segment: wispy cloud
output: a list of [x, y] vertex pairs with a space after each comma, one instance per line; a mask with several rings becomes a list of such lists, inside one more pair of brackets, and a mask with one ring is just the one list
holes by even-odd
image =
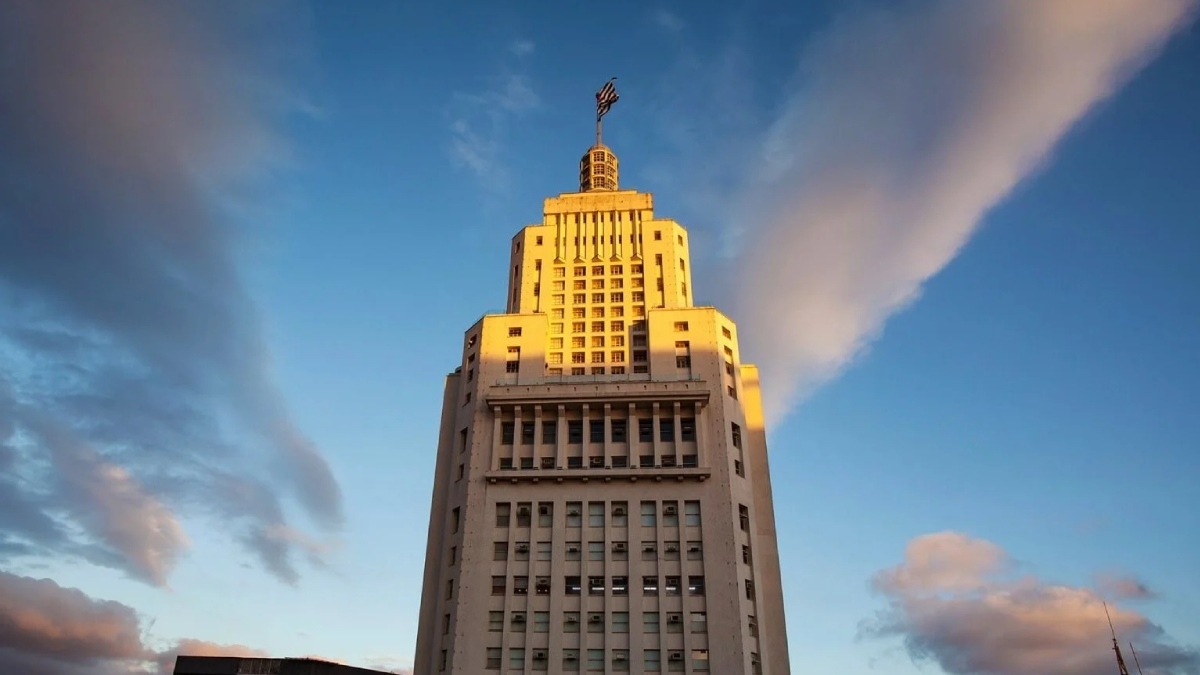
[[[161, 586], [187, 543], [178, 512], [215, 514], [252, 542], [287, 527], [280, 499], [289, 494], [326, 531], [338, 528], [343, 516], [339, 487], [317, 449], [299, 432], [272, 380], [270, 359], [258, 315], [233, 262], [247, 231], [244, 215], [260, 204], [273, 174], [288, 161], [288, 142], [276, 131], [282, 116], [307, 107], [290, 90], [285, 68], [270, 45], [244, 38], [248, 34], [292, 35], [287, 12], [161, 3], [13, 2], [0, 15], [0, 38], [14, 67], [0, 71], [0, 294], [0, 459], [7, 467], [0, 477], [0, 560], [16, 555], [79, 556]], [[292, 541], [275, 538], [272, 548], [250, 546], [283, 578], [294, 580]]]
[[684, 29], [684, 22], [678, 15], [664, 8], [660, 8], [652, 12], [651, 16], [654, 23], [664, 30], [670, 33], [677, 33]]
[[853, 9], [807, 47], [792, 90], [761, 144], [752, 180], [741, 189], [739, 222], [747, 228], [738, 242], [741, 276], [735, 310], [748, 338], [747, 352], [762, 365], [768, 416], [778, 418], [796, 401], [846, 366], [881, 330], [888, 317], [918, 298], [922, 285], [956, 256], [988, 211], [1045, 160], [1056, 144], [1088, 110], [1115, 90], [1191, 17], [1193, 0], [1069, 0], [962, 2], [955, 0], [927, 0]]
[[[1092, 675], [1115, 668], [1112, 652], [1105, 648], [1110, 636], [1101, 594], [1093, 589], [1050, 584], [1033, 577], [1014, 577], [1012, 562], [998, 545], [954, 532], [944, 532], [917, 537], [907, 545], [903, 564], [876, 574], [871, 586], [889, 602], [886, 610], [861, 625], [862, 638], [901, 637], [913, 662], [932, 662], [951, 675]], [[1123, 641], [1134, 641], [1142, 668], [1152, 675], [1183, 675], [1198, 672], [1200, 653], [1174, 644], [1159, 627], [1137, 612], [1109, 605], [1113, 625]]]
[[453, 159], [473, 173], [487, 190], [500, 191], [506, 188], [509, 178], [505, 165], [501, 160], [510, 126], [514, 120], [539, 107], [540, 99], [533, 86], [527, 67], [527, 59], [536, 49], [535, 43], [528, 40], [515, 40], [509, 47], [510, 58], [490, 77], [487, 85], [479, 92], [454, 94], [450, 108], [450, 151]]

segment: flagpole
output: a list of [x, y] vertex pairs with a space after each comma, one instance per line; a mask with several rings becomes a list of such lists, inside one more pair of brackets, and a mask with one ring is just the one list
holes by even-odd
[[602, 116], [598, 114], [596, 122], [596, 145], [598, 146], [602, 144]]

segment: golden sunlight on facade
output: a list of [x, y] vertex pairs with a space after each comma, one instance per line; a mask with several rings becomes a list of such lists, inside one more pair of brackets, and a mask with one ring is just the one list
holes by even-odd
[[692, 305], [687, 231], [674, 221], [655, 217], [652, 194], [619, 189], [618, 161], [609, 148], [597, 142], [581, 160], [580, 191], [546, 199], [541, 223], [525, 227], [511, 241], [506, 314], [484, 316], [465, 333], [461, 365], [446, 379], [416, 653], [415, 675], [550, 672], [656, 673], [660, 672], [788, 675], [789, 665], [772, 499], [757, 369], [739, 359], [736, 325], [716, 309]]

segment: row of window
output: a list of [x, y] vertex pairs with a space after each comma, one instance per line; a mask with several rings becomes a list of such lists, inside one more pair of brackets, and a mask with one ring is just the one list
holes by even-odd
[[[578, 293], [572, 294], [571, 302], [576, 305], [586, 303], [599, 304], [608, 303], [613, 304], [626, 302], [625, 292], [613, 292], [608, 294], [602, 293]], [[644, 292], [640, 291], [633, 291], [630, 295], [630, 303], [645, 303]], [[553, 293], [551, 301], [553, 305], [565, 305], [566, 295], [562, 293]], [[638, 316], [642, 315], [637, 312], [635, 307], [634, 315]]]
[[[605, 502], [587, 502], [588, 527], [604, 527], [606, 513]], [[571, 527], [582, 527], [583, 502], [566, 502], [566, 526]], [[701, 522], [700, 501], [689, 500], [684, 502], [685, 526], [699, 526]], [[642, 501], [640, 508], [642, 526], [656, 526], [658, 517], [658, 509], [655, 501]], [[628, 522], [628, 509], [627, 502], [611, 502], [612, 526], [617, 527], [626, 527]], [[517, 502], [515, 515], [517, 527], [530, 527], [533, 515], [532, 502]], [[663, 501], [662, 506], [663, 525], [668, 526], [678, 526], [678, 501]], [[502, 502], [496, 504], [496, 527], [509, 527], [513, 512], [512, 503]], [[554, 506], [553, 502], [538, 502], [537, 515], [540, 527], [552, 527]], [[457, 530], [457, 507], [454, 511], [455, 532]]]
[[[629, 595], [629, 580], [627, 576], [586, 576], [587, 595], [604, 595], [608, 589], [615, 596]], [[577, 575], [565, 575], [563, 579], [563, 587], [565, 595], [572, 596], [582, 595], [584, 577]], [[682, 596], [682, 576], [665, 576], [661, 585], [661, 593], [668, 596]], [[692, 596], [705, 596], [704, 575], [692, 575], [687, 577], [687, 593]], [[643, 596], [656, 596], [660, 594], [660, 577], [656, 575], [642, 576]], [[492, 596], [503, 596], [508, 594], [508, 576], [496, 575], [492, 577]], [[513, 584], [512, 591], [514, 595], [529, 595], [529, 576], [512, 576]], [[535, 577], [534, 591], [535, 595], [549, 595], [551, 591], [550, 577]], [[748, 590], [748, 598], [753, 599], [752, 592]]]
[[[576, 336], [571, 338], [571, 349], [580, 349], [588, 347], [588, 337]], [[647, 347], [647, 336], [643, 334], [634, 334], [632, 338], [632, 347]], [[624, 335], [608, 336], [608, 346], [625, 346]], [[564, 338], [550, 338], [550, 350], [560, 350], [564, 348]], [[605, 347], [605, 335], [592, 336], [590, 341], [592, 347]], [[623, 324], [618, 326], [618, 322], [613, 322], [612, 331], [618, 331], [623, 330]]]
[[[602, 561], [606, 559], [606, 553], [611, 553], [610, 560], [627, 560], [630, 552], [629, 541], [614, 541], [607, 543], [600, 541], [587, 543], [587, 560]], [[681, 550], [686, 550], [687, 560], [701, 560], [703, 556], [703, 547], [701, 541], [688, 541], [683, 543], [676, 541], [664, 541], [661, 550], [661, 560], [680, 560]], [[513, 559], [520, 561], [529, 560], [531, 555], [537, 560], [547, 561], [552, 559], [552, 542], [537, 542], [533, 545], [529, 542], [514, 542], [512, 547]], [[660, 548], [657, 541], [642, 541], [639, 548], [643, 560], [650, 561], [660, 559]], [[582, 559], [583, 555], [582, 541], [566, 541], [565, 559], [569, 561]], [[505, 561], [510, 558], [510, 546], [508, 541], [495, 541], [492, 560]], [[748, 564], [749, 547], [743, 545], [743, 554]]]
[[[608, 440], [615, 443], [626, 443], [629, 439], [629, 420], [622, 418], [610, 418], [608, 422]], [[676, 425], [674, 417], [665, 417], [658, 420], [657, 440], [661, 442], [672, 442], [676, 440]], [[636, 418], [637, 442], [653, 442], [655, 438], [655, 426], [653, 418]], [[691, 417], [680, 417], [678, 427], [678, 440], [686, 442], [696, 441], [696, 420]], [[605, 419], [587, 420], [588, 442], [601, 443], [606, 440]], [[541, 444], [554, 444], [558, 442], [558, 420], [543, 420], [541, 424]], [[584, 420], [567, 420], [567, 442], [573, 444], [583, 443], [584, 437]], [[537, 424], [532, 421], [522, 421], [520, 427], [520, 444], [531, 445], [536, 441]], [[501, 445], [513, 445], [516, 439], [517, 421], [502, 421], [501, 426]], [[740, 428], [737, 429], [735, 447], [740, 447]]]
[[[587, 276], [589, 269], [587, 266], [576, 266], [572, 268], [572, 276]], [[591, 275], [596, 276], [600, 276], [605, 274], [606, 270], [605, 266], [601, 265], [590, 266]], [[621, 275], [625, 273], [622, 265], [612, 265], [607, 268], [608, 273], [612, 275]], [[554, 278], [562, 278], [566, 276], [566, 267], [554, 267], [552, 274]], [[630, 274], [643, 274], [643, 265], [639, 264], [632, 264], [630, 270]]]
[[[581, 633], [580, 625], [586, 623], [586, 631], [590, 633], [630, 633], [630, 613], [623, 611], [610, 612], [608, 622], [604, 612], [589, 612], [585, 615], [578, 611], [564, 611], [562, 621], [562, 633]], [[513, 632], [524, 632], [547, 633], [550, 627], [550, 611], [525, 612], [516, 611], [509, 614], [509, 630]], [[643, 612], [642, 625], [644, 633], [656, 634], [662, 632], [663, 615], [658, 612]], [[707, 618], [705, 612], [691, 612], [687, 614], [690, 633], [707, 633]], [[666, 633], [683, 633], [685, 622], [683, 613], [665, 613]], [[490, 611], [489, 616], [489, 632], [499, 632], [505, 630], [505, 611]]]
[[[686, 468], [698, 468], [698, 454], [685, 454], [678, 457], [674, 454], [658, 456], [657, 462], [654, 454], [637, 456], [639, 464], [630, 464], [631, 458], [626, 456], [611, 456], [606, 466], [604, 457], [594, 455], [587, 458], [587, 468], [598, 468], [667, 468], [679, 466]], [[510, 470], [518, 468], [523, 470], [542, 469], [556, 469], [556, 461], [554, 457], [543, 457], [535, 464], [535, 457], [526, 457], [516, 458], [506, 457], [499, 460], [500, 470]], [[567, 469], [584, 469], [584, 457], [567, 457]]]
[[[606, 651], [602, 649], [586, 649], [586, 671], [605, 671], [607, 658], [611, 658], [611, 671], [629, 672], [629, 650], [613, 650], [610, 657], [606, 657]], [[580, 649], [564, 649], [560, 671], [577, 673], [580, 669]], [[662, 655], [660, 650], [643, 650], [643, 672], [662, 672]], [[684, 672], [686, 663], [684, 650], [667, 650], [667, 672]], [[696, 673], [709, 671], [709, 659], [708, 650], [691, 650], [691, 670]], [[513, 672], [525, 670], [526, 648], [510, 647], [508, 669]], [[499, 670], [503, 668], [503, 650], [499, 646], [486, 650], [486, 670]], [[532, 649], [532, 671], [548, 671], [549, 651], [544, 649]], [[445, 651], [440, 669], [445, 670]]]

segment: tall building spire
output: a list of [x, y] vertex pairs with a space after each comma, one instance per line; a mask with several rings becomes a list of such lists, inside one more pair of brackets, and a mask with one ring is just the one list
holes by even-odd
[[619, 97], [614, 84], [615, 77], [609, 80], [596, 94], [596, 143], [585, 153], [580, 163], [580, 192], [605, 191], [614, 191], [619, 189], [618, 159], [602, 141], [602, 119]]

